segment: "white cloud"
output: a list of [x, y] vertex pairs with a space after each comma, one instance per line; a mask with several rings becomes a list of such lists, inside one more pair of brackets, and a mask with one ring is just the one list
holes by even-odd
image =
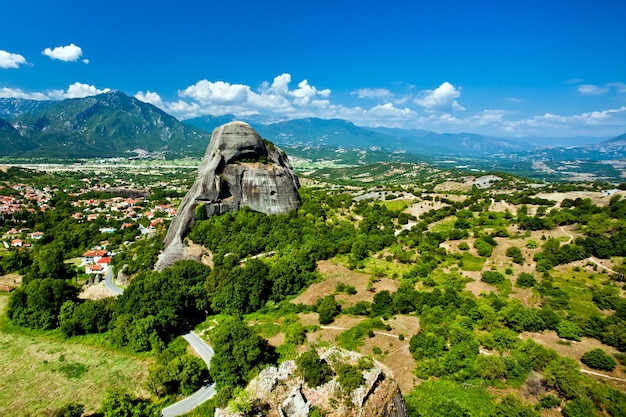
[[82, 49], [74, 44], [72, 44], [65, 46], [61, 46], [53, 48], [45, 48], [42, 54], [47, 56], [54, 60], [58, 60], [66, 62], [74, 62], [82, 57]]
[[626, 93], [626, 84], [621, 82], [611, 82], [606, 84], [603, 86], [599, 86], [591, 84], [583, 84], [578, 86], [577, 89], [580, 94], [587, 95], [602, 95], [608, 93], [613, 90], [620, 94]]
[[188, 87], [184, 90], [179, 92], [179, 96], [189, 98], [205, 104], [214, 103], [221, 103], [225, 104], [232, 103], [244, 103], [252, 93], [249, 86], [238, 84], [231, 84], [227, 82], [220, 81], [212, 82], [205, 79], [200, 81], [193, 85]]
[[18, 54], [11, 53], [0, 49], [0, 68], [8, 69], [11, 68], [17, 68], [21, 65], [26, 65], [27, 63], [26, 59], [22, 55]]
[[0, 98], [14, 98], [34, 100], [49, 100], [50, 98], [45, 94], [37, 92], [31, 93], [27, 93], [20, 89], [14, 89], [4, 87], [6, 88], [0, 88]]
[[606, 87], [600, 87], [595, 85], [589, 84], [582, 84], [577, 87], [577, 89], [580, 94], [589, 95], [601, 95], [607, 93], [610, 89]]
[[53, 90], [48, 93], [48, 97], [59, 100], [69, 98], [81, 98], [89, 96], [93, 96], [98, 94], [105, 93], [112, 90], [108, 88], [103, 89], [99, 89], [92, 85], [84, 84], [76, 82], [68, 87], [67, 91], [61, 90]]
[[355, 95], [359, 98], [364, 99], [391, 99], [394, 95], [390, 90], [382, 88], [362, 88], [364, 89], [358, 89], [350, 94]]
[[163, 107], [164, 103], [162, 99], [158, 93], [152, 92], [148, 90], [145, 93], [141, 91], [137, 92], [134, 97], [139, 100], [153, 105], [159, 107]]
[[90, 60], [88, 59], [83, 59], [82, 62], [86, 64], [89, 64]]
[[419, 97], [414, 100], [414, 103], [419, 105], [431, 111], [439, 110], [443, 111], [448, 110], [466, 110], [455, 100], [461, 96], [460, 90], [448, 82], [444, 82], [434, 90], [425, 90], [421, 92]]

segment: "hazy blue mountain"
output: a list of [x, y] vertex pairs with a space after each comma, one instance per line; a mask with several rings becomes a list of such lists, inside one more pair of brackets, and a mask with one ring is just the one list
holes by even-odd
[[359, 148], [364, 149], [373, 147], [378, 148], [395, 150], [399, 149], [397, 137], [382, 134], [358, 127], [346, 120], [334, 119], [304, 118], [269, 124], [256, 127], [261, 136], [280, 145], [284, 145], [304, 147], [315, 147], [322, 146], [340, 148]]
[[625, 147], [626, 145], [626, 133], [623, 134], [618, 136], [611, 139], [606, 140], [598, 144], [598, 146], [603, 147], [611, 146], [615, 147], [619, 146], [620, 147]]
[[26, 113], [31, 113], [42, 109], [55, 102], [50, 100], [44, 101], [14, 98], [0, 98], [0, 118], [8, 119], [19, 116]]
[[450, 134], [440, 134], [428, 131], [381, 128], [367, 128], [359, 127], [347, 121], [338, 119], [328, 120], [312, 118], [306, 119], [297, 119], [257, 127], [261, 135], [281, 145], [298, 146], [325, 146], [363, 149], [373, 147], [394, 151], [404, 151], [419, 155], [451, 154], [456, 155], [488, 156], [496, 154], [518, 152], [533, 148], [528, 144], [513, 140], [468, 133]]
[[196, 127], [210, 133], [217, 127], [223, 124], [228, 123], [232, 121], [238, 120], [242, 120], [231, 114], [216, 116], [210, 115], [202, 116], [194, 118], [183, 120], [183, 124]]
[[121, 157], [155, 152], [171, 156], [192, 155], [199, 156], [203, 154], [211, 136], [200, 129], [185, 125], [156, 107], [128, 96], [121, 92], [115, 91], [91, 97], [64, 100], [53, 103], [33, 113], [27, 113], [12, 119], [11, 122], [23, 137], [29, 139], [37, 147], [15, 154], [24, 157]]

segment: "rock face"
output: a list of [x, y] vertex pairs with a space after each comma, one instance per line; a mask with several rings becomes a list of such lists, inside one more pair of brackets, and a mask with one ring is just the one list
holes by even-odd
[[247, 123], [235, 121], [221, 126], [214, 130], [198, 172], [196, 180], [178, 208], [177, 216], [171, 224], [164, 240], [165, 247], [157, 262], [156, 269], [161, 270], [172, 265], [175, 261], [184, 258], [183, 240], [196, 219], [197, 208], [202, 217], [236, 211], [243, 207], [268, 214], [286, 213], [299, 207], [299, 198], [298, 194], [299, 182], [285, 154], [271, 143], [263, 141], [257, 132]]
[[[261, 415], [269, 417], [307, 417], [314, 407], [327, 417], [408, 417], [406, 405], [397, 383], [393, 379], [389, 370], [384, 369], [383, 365], [377, 363], [370, 369], [362, 370], [364, 384], [351, 392], [345, 392], [339, 384], [336, 376], [329, 381], [317, 387], [309, 387], [299, 375], [294, 361], [284, 361], [279, 368], [267, 367], [246, 388], [247, 401], [252, 409], [252, 414], [244, 414], [227, 408], [216, 410], [215, 417], [243, 417], [247, 415]], [[336, 348], [330, 348], [319, 352], [320, 358], [335, 366], [342, 363], [355, 365], [361, 355]]]

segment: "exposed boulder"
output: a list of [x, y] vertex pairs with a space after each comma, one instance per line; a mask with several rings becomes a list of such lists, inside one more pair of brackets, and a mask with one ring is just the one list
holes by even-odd
[[[326, 383], [316, 387], [309, 387], [299, 375], [295, 361], [285, 361], [278, 367], [268, 367], [252, 380], [246, 389], [245, 399], [253, 413], [247, 414], [228, 408], [216, 410], [215, 417], [242, 417], [246, 415], [262, 415], [270, 417], [293, 417], [308, 416], [313, 408], [317, 409], [326, 417], [368, 417], [372, 416], [389, 417], [408, 417], [406, 406], [398, 385], [393, 379], [391, 372], [381, 364], [374, 362], [370, 369], [362, 369], [363, 384], [351, 392], [346, 392], [339, 383], [336, 375]], [[335, 348], [330, 348], [319, 351], [319, 357], [336, 368], [342, 364], [357, 365], [362, 355]]]
[[298, 194], [299, 182], [285, 154], [271, 143], [264, 141], [254, 129], [246, 123], [237, 121], [225, 124], [214, 130], [194, 183], [182, 201], [177, 212], [177, 216], [172, 222], [164, 239], [165, 247], [156, 264], [156, 269], [161, 270], [172, 265], [176, 261], [185, 258], [183, 241], [196, 219], [197, 214], [203, 218], [216, 214], [237, 211], [243, 207], [267, 214], [286, 213], [299, 207], [299, 198]]

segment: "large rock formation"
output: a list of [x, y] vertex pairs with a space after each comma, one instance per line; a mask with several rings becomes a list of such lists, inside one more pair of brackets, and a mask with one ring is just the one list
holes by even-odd
[[178, 208], [177, 216], [171, 224], [164, 240], [165, 247], [157, 262], [156, 269], [161, 270], [172, 265], [175, 261], [184, 258], [184, 249], [183, 240], [196, 219], [197, 207], [202, 217], [229, 212], [236, 211], [245, 206], [257, 211], [269, 214], [285, 213], [300, 206], [298, 192], [299, 182], [285, 154], [269, 142], [265, 142], [251, 126], [243, 122], [231, 122], [216, 128], [213, 133], [198, 172], [196, 180]]
[[[309, 387], [300, 376], [295, 361], [284, 361], [279, 367], [268, 367], [252, 380], [245, 391], [244, 399], [234, 399], [235, 402], [246, 401], [253, 412], [249, 414], [240, 413], [230, 407], [216, 410], [215, 417], [242, 417], [246, 415], [260, 415], [271, 417], [308, 417], [313, 408], [317, 408], [326, 417], [408, 417], [406, 406], [398, 385], [393, 379], [389, 370], [379, 363], [374, 363], [372, 367], [361, 371], [364, 383], [352, 392], [346, 392], [339, 383], [336, 375], [326, 383], [316, 387]], [[343, 364], [356, 365], [362, 356], [358, 353], [345, 351], [334, 347], [319, 351], [320, 358], [335, 367]]]

